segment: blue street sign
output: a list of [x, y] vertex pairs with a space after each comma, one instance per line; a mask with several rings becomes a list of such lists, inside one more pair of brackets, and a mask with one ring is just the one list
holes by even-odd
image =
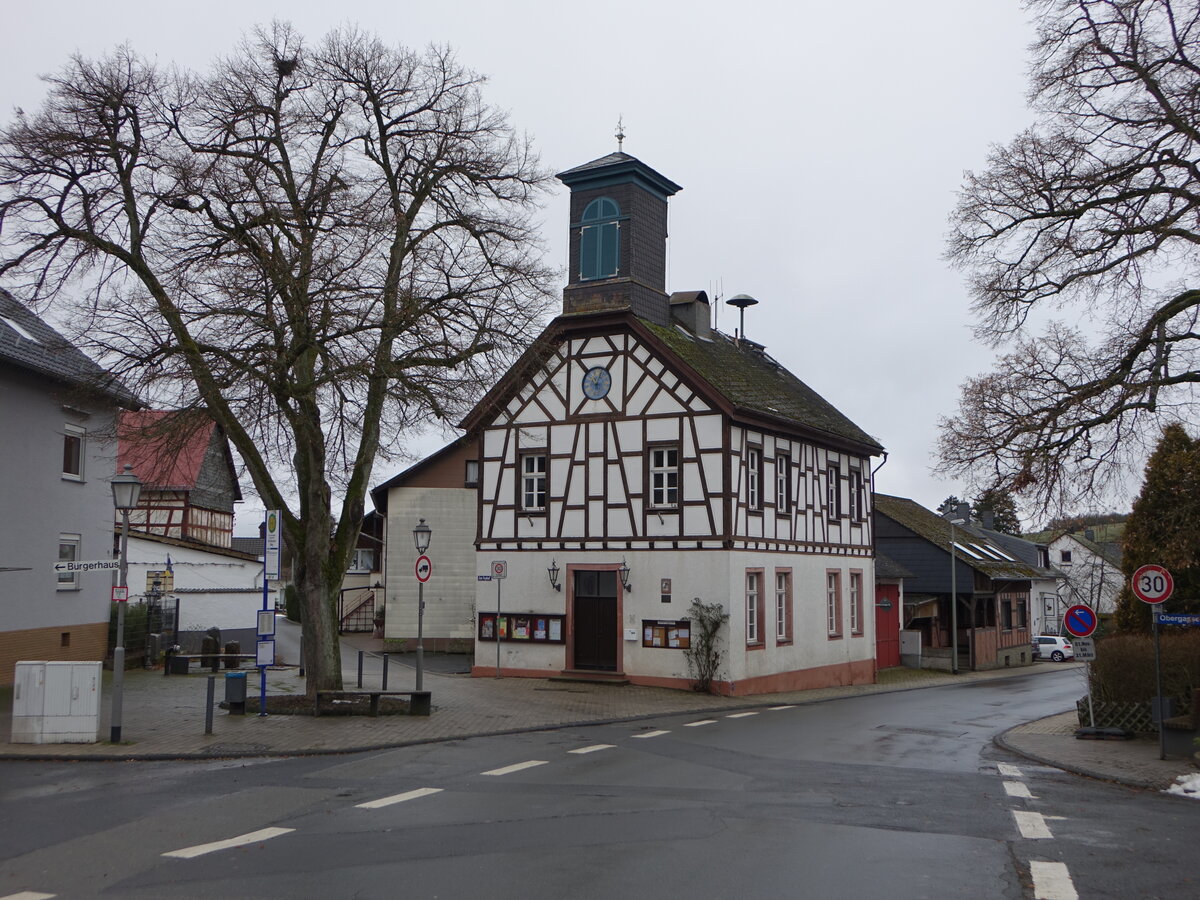
[[492, 581], [492, 576], [490, 575], [477, 575], [477, 581], [481, 582]]
[[1163, 625], [1193, 627], [1200, 626], [1200, 614], [1168, 614], [1158, 611], [1157, 616], [1158, 624]]
[[1088, 637], [1095, 631], [1098, 623], [1096, 613], [1089, 607], [1081, 604], [1070, 607], [1066, 612], [1064, 618], [1064, 626], [1069, 634], [1076, 637]]

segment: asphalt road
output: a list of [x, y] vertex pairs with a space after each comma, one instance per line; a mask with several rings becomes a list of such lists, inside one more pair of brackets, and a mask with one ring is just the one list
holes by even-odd
[[1017, 898], [1200, 897], [1192, 849], [1200, 829], [1200, 802], [1096, 782], [1023, 762], [994, 747], [995, 732], [1069, 707], [1080, 689], [1076, 671], [1056, 675], [958, 685], [702, 719], [694, 716], [427, 745], [354, 756], [210, 763], [7, 763], [0, 771], [0, 899], [24, 890], [62, 897], [179, 898], [609, 897]]

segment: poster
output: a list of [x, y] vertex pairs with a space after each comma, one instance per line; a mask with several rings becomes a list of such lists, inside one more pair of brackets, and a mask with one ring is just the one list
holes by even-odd
[[549, 640], [554, 641], [562, 641], [562, 619], [551, 619], [549, 623]]

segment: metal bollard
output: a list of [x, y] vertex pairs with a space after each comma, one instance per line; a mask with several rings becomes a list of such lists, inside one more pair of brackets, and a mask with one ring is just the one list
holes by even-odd
[[299, 641], [299, 671], [298, 673], [300, 677], [305, 677], [304, 653], [303, 638], [302, 634]]
[[215, 687], [216, 675], [209, 675], [207, 678], [207, 695], [205, 725], [205, 734], [213, 734], [213, 729], [214, 702], [215, 694]]
[[357, 674], [357, 687], [361, 689], [363, 685], [363, 665], [364, 651], [358, 651]]
[[388, 676], [389, 658], [388, 653], [384, 652], [383, 655], [383, 662], [382, 685], [381, 689], [386, 691], [388, 687]]

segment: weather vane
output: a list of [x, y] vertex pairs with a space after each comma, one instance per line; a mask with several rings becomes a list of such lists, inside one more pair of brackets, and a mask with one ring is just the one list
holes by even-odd
[[619, 116], [618, 125], [615, 135], [618, 140], [618, 151], [621, 152], [623, 148], [623, 141], [626, 136], [623, 129], [623, 115]]

